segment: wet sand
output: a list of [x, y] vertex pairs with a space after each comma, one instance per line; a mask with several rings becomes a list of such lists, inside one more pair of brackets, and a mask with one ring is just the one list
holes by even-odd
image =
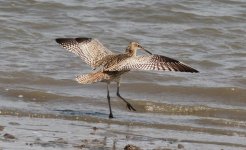
[[0, 149], [46, 149], [50, 150], [55, 149], [122, 149], [165, 149], [246, 149], [246, 144], [238, 144], [231, 142], [232, 143], [224, 142], [220, 142], [209, 140], [204, 141], [199, 139], [195, 140], [195, 135], [193, 132], [194, 137], [190, 137], [187, 132], [187, 137], [181, 136], [181, 132], [164, 128], [162, 129], [155, 129], [150, 126], [143, 126], [135, 123], [122, 124], [118, 119], [100, 119], [87, 116], [72, 116], [48, 114], [39, 114], [14, 110], [2, 109], [0, 117]]
[[[151, 149], [170, 148], [174, 149], [178, 148], [178, 144], [180, 148], [179, 142], [174, 139], [162, 139], [151, 137], [141, 135], [137, 135], [129, 131], [130, 126], [123, 126], [111, 123], [89, 122], [70, 120], [72, 118], [67, 118], [68, 120], [53, 116], [49, 118], [45, 118], [45, 115], [37, 115], [37, 114], [31, 117], [23, 116], [1, 115], [0, 118], [1, 119], [0, 144], [2, 149], [124, 149], [125, 147], [131, 148], [135, 146], [141, 149]], [[131, 147], [127, 144], [131, 144]], [[133, 126], [132, 128], [137, 128]]]

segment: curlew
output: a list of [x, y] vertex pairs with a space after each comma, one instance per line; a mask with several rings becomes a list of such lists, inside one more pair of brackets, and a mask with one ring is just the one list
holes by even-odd
[[[109, 118], [113, 118], [113, 115], [110, 101], [109, 86], [111, 82], [117, 82], [117, 91], [116, 95], [125, 102], [128, 109], [130, 110], [137, 111], [126, 99], [121, 96], [119, 91], [120, 87], [120, 83], [121, 75], [126, 73], [132, 70], [156, 70], [169, 71], [188, 72], [195, 73], [199, 72], [186, 64], [171, 58], [165, 56], [153, 54], [144, 48], [137, 42], [130, 42], [124, 53], [116, 54], [111, 51], [105, 47], [103, 45], [99, 40], [90, 38], [59, 38], [55, 40], [64, 48], [73, 53], [77, 55], [95, 70], [91, 73], [77, 76], [76, 79], [77, 82], [83, 84], [89, 84], [97, 82], [107, 82], [107, 97], [109, 108]], [[150, 55], [136, 55], [138, 49], [142, 50], [148, 53]]]

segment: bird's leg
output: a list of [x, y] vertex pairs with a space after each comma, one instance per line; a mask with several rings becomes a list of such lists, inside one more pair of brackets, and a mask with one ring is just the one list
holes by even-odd
[[109, 118], [113, 118], [113, 114], [112, 113], [110, 100], [109, 89], [109, 84], [107, 84], [107, 96], [109, 107], [110, 115], [109, 113]]
[[130, 110], [132, 110], [136, 111], [135, 107], [134, 109], [132, 105], [121, 96], [119, 92], [120, 82], [117, 82], [117, 96], [123, 100], [127, 105], [127, 108]]

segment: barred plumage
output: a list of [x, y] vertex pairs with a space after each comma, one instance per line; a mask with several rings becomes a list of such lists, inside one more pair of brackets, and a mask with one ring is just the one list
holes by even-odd
[[83, 59], [86, 63], [92, 67], [97, 67], [96, 64], [96, 62], [100, 60], [104, 57], [110, 54], [113, 54], [113, 52], [112, 52], [102, 45], [97, 39], [87, 38], [58, 38], [60, 39], [56, 39], [56, 42], [63, 46], [63, 47], [69, 51], [74, 53]]
[[168, 57], [163, 56], [159, 55], [152, 55], [150, 56], [139, 56], [129, 57], [126, 59], [117, 63], [110, 67], [105, 69], [107, 71], [117, 71], [136, 70], [157, 70], [170, 71], [189, 72], [193, 73], [194, 72], [198, 72], [198, 71], [183, 63]]
[[93, 73], [82, 75], [76, 76], [76, 80], [78, 83], [85, 84], [91, 84], [97, 82], [99, 82], [105, 80], [109, 80], [110, 78], [111, 77], [107, 74], [103, 72], [95, 72], [97, 73]]
[[[79, 56], [89, 65], [95, 69], [98, 68], [102, 68], [95, 72], [84, 75], [80, 75], [76, 77], [76, 82], [83, 84], [89, 84], [97, 82], [107, 82], [107, 95], [110, 113], [108, 118], [113, 118], [110, 101], [109, 91], [108, 87], [111, 81], [117, 82], [117, 96], [123, 100], [127, 105], [128, 110], [135, 110], [130, 103], [125, 100], [119, 93], [119, 88], [121, 75], [126, 73], [132, 70], [156, 70], [171, 71], [188, 72], [195, 73], [199, 72], [186, 64], [171, 58], [165, 56], [152, 54], [141, 46], [138, 42], [131, 42], [126, 49], [125, 53], [121, 54], [115, 54], [102, 45], [97, 39], [87, 38], [60, 38], [55, 41], [63, 46], [67, 50], [74, 53]], [[137, 49], [144, 50], [151, 55], [146, 55], [136, 56]]]

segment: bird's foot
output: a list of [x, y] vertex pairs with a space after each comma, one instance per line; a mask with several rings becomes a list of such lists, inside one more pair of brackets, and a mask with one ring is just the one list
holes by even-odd
[[130, 103], [127, 103], [127, 107], [131, 112], [131, 110], [136, 111], [135, 107], [134, 109], [133, 106], [132, 107]]
[[109, 116], [110, 120], [112, 118], [114, 118], [112, 113], [110, 113]]

